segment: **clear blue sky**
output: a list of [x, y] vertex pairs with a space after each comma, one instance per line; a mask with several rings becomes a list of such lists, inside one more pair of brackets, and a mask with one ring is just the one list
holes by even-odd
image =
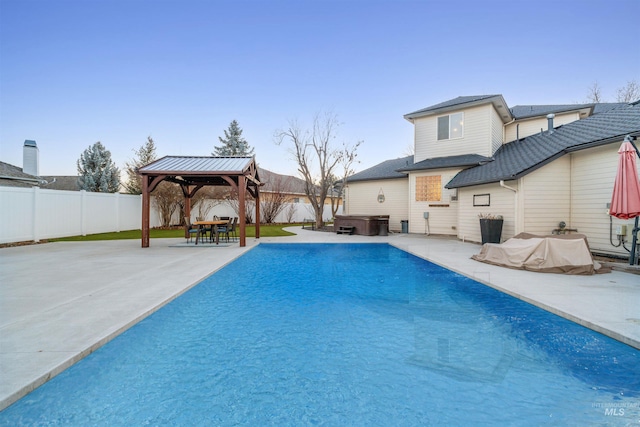
[[365, 0], [295, 1], [0, 0], [0, 160], [22, 167], [22, 146], [25, 138], [38, 141], [41, 175], [76, 175], [76, 162], [83, 150], [100, 140], [121, 169], [150, 135], [155, 141], [159, 155], [209, 155], [231, 121], [237, 119], [261, 166], [276, 172], [294, 174], [296, 169], [286, 146], [275, 146], [272, 134], [293, 118], [308, 125], [316, 112], [332, 110], [343, 124], [337, 141], [360, 141], [358, 171], [385, 160], [403, 156], [413, 141], [413, 127], [402, 115], [462, 95], [502, 94], [509, 105], [575, 103], [585, 101], [590, 86], [597, 81], [606, 100], [615, 101], [616, 90], [631, 80], [640, 81], [640, 38], [637, 28], [640, 0], [452, 1]]

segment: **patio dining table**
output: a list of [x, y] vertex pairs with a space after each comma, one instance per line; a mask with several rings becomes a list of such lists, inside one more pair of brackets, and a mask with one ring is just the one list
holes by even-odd
[[206, 220], [202, 221], [196, 221], [192, 223], [198, 227], [198, 231], [196, 235], [196, 240], [195, 244], [197, 245], [200, 238], [201, 233], [206, 226], [211, 226], [212, 230], [215, 234], [215, 243], [219, 245], [219, 234], [217, 230], [217, 225], [224, 225], [229, 224], [227, 220]]

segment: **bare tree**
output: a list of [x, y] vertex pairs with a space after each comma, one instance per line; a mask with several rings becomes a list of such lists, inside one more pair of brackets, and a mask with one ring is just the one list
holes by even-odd
[[[245, 210], [244, 215], [246, 224], [252, 224], [255, 210], [255, 200], [246, 191], [245, 196]], [[229, 205], [234, 211], [239, 218], [241, 214], [240, 211], [239, 196], [237, 191], [231, 190], [226, 200]]]
[[339, 164], [342, 168], [342, 177], [333, 181], [334, 185], [330, 193], [331, 208], [333, 218], [336, 215], [340, 205], [340, 199], [342, 198], [344, 206], [344, 190], [347, 186], [348, 176], [352, 175], [355, 171], [352, 169], [352, 165], [359, 162], [357, 159], [357, 149], [363, 141], [358, 141], [355, 145], [351, 146], [343, 143], [342, 155], [339, 160]]
[[415, 145], [412, 143], [409, 144], [408, 143], [403, 152], [403, 155], [406, 157], [415, 155]]
[[271, 174], [268, 191], [263, 190], [261, 193], [260, 202], [260, 211], [262, 216], [261, 221], [268, 224], [273, 223], [278, 215], [284, 210], [285, 204], [289, 198], [290, 190], [290, 186], [287, 177], [281, 175]]
[[640, 100], [640, 85], [634, 80], [630, 80], [632, 81], [628, 81], [626, 85], [618, 89], [617, 94], [617, 101], [620, 102], [630, 103], [635, 101]]
[[161, 226], [166, 227], [170, 226], [174, 214], [181, 206], [184, 200], [184, 196], [179, 185], [165, 181], [162, 181], [152, 193], [154, 206], [158, 211], [160, 218]]
[[602, 91], [602, 90], [597, 81], [596, 81], [589, 87], [587, 96], [586, 103], [599, 103], [603, 102]]
[[290, 201], [287, 208], [286, 207], [285, 216], [288, 223], [292, 223], [295, 215], [297, 211], [297, 207], [295, 203], [292, 203], [292, 201]]
[[335, 148], [332, 144], [336, 137], [339, 123], [336, 115], [329, 113], [315, 115], [313, 122], [312, 130], [303, 130], [296, 121], [290, 121], [287, 129], [277, 130], [274, 136], [276, 144], [281, 145], [285, 140], [292, 145], [291, 152], [298, 165], [298, 170], [305, 181], [305, 192], [310, 202], [314, 212], [317, 229], [321, 229], [324, 224], [323, 213], [325, 202], [329, 191], [333, 184], [332, 178], [336, 166], [346, 154], [343, 150]]
[[198, 217], [206, 219], [213, 208], [225, 202], [229, 195], [229, 190], [227, 187], [213, 186], [205, 186], [198, 191], [191, 199], [191, 210], [197, 209], [198, 213]]

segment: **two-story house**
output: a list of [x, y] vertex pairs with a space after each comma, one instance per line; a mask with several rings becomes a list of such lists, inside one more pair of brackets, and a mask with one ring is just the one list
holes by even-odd
[[[481, 241], [478, 215], [489, 213], [504, 217], [503, 240], [523, 231], [539, 234], [550, 234], [562, 220], [568, 228], [586, 234], [594, 251], [627, 255], [618, 238], [609, 232], [615, 225], [626, 224], [608, 216], [607, 211], [617, 166], [617, 151], [625, 135], [640, 136], [640, 104], [582, 104], [508, 107], [502, 95], [460, 97], [407, 114], [404, 118], [414, 124], [414, 156], [390, 160], [348, 177], [345, 208], [347, 214], [390, 215], [390, 229], [400, 230], [401, 221], [408, 220], [408, 232], [457, 236], [460, 240]], [[627, 227], [625, 242], [631, 242], [631, 227]]]

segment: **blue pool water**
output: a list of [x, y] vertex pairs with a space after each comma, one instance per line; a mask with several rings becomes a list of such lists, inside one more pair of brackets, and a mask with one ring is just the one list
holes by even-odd
[[627, 425], [640, 422], [640, 352], [632, 348], [385, 244], [261, 244], [35, 391], [0, 413], [0, 425], [102, 425], [106, 426], [155, 425], [346, 425], [553, 426]]

